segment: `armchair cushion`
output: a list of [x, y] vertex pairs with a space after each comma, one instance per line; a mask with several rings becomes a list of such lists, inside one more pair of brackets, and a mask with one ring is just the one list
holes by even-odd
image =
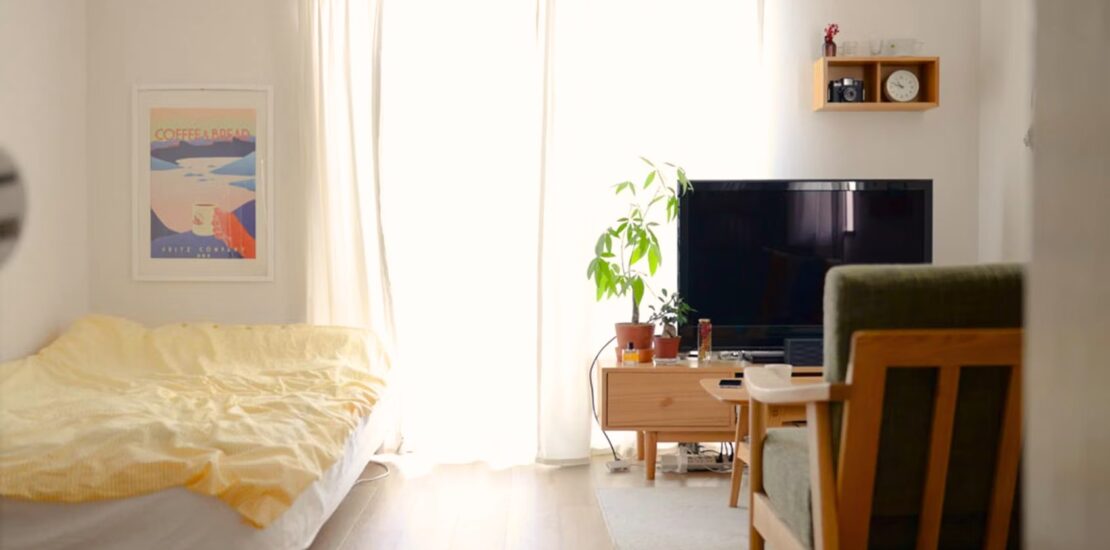
[[[1023, 322], [1023, 267], [1019, 264], [979, 264], [966, 266], [904, 265], [860, 265], [835, 267], [827, 273], [824, 292], [824, 378], [832, 382], [844, 382], [847, 377], [852, 337], [859, 330], [957, 328], [1020, 328]], [[907, 387], [887, 389], [906, 393], [932, 393], [931, 381], [924, 381], [919, 377], [907, 377], [907, 381], [896, 383]], [[834, 462], [839, 455], [841, 407], [833, 405], [831, 424]], [[899, 439], [888, 443], [894, 446], [919, 437], [909, 426], [892, 426], [886, 428]], [[888, 399], [883, 418], [894, 414], [892, 408], [899, 407], [898, 401]]]
[[772, 428], [767, 430], [764, 440], [763, 453], [763, 483], [765, 492], [777, 514], [806, 547], [812, 547], [812, 527], [808, 447], [806, 428]]
[[874, 265], [841, 266], [831, 269], [826, 276], [824, 295], [824, 376], [827, 381], [842, 382], [846, 379], [852, 336], [858, 330], [956, 328], [1017, 328], [1022, 326], [1023, 269], [1020, 264], [981, 264], [968, 266], [903, 265], [878, 266]]

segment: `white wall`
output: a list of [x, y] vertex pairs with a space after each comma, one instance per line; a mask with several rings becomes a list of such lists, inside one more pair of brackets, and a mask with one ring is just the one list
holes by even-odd
[[1110, 86], [1110, 63], [1105, 53], [1110, 51], [1110, 4], [1103, 0], [1039, 0], [1036, 10], [1037, 31], [1034, 121], [1033, 250], [1027, 301], [1026, 431], [1024, 477], [1026, 547], [1039, 549], [1106, 548], [1107, 520], [1110, 515], [1110, 402], [1110, 370], [1107, 366], [1107, 348], [1110, 335], [1110, 170], [1110, 108], [1105, 92]]
[[[222, 322], [291, 322], [303, 320], [305, 296], [303, 189], [295, 96], [299, 92], [296, 0], [146, 0], [99, 0], [88, 5], [88, 144], [90, 201], [88, 227], [91, 241], [97, 244], [91, 258], [91, 309], [153, 324], [186, 320], [216, 320]], [[268, 84], [274, 86], [275, 192], [275, 280], [271, 283], [175, 283], [139, 282], [131, 280], [131, 88], [137, 84], [182, 84]]]
[[22, 236], [12, 257], [0, 269], [0, 361], [25, 355], [39, 348], [88, 308], [88, 259], [91, 242], [86, 232], [85, 128], [85, 5], [83, 0], [0, 0], [0, 147], [7, 149], [21, 171], [29, 206]]
[[[751, 86], [768, 86], [775, 96], [769, 98], [771, 126], [767, 175], [786, 178], [925, 178], [934, 180], [934, 261], [938, 263], [971, 263], [978, 260], [978, 118], [978, 61], [979, 3], [962, 0], [765, 0], [764, 58], [769, 72], [768, 82], [751, 82]], [[819, 55], [824, 25], [834, 21], [841, 27], [839, 42], [877, 38], [916, 38], [925, 42], [922, 54], [941, 57], [941, 107], [930, 111], [913, 113], [833, 113], [812, 111], [813, 62]]]
[[980, 259], [987, 261], [1027, 261], [1030, 255], [1032, 229], [1031, 218], [1032, 151], [1023, 142], [1032, 121], [1032, 101], [1034, 26], [1033, 0], [980, 0], [979, 115], [979, 187]]

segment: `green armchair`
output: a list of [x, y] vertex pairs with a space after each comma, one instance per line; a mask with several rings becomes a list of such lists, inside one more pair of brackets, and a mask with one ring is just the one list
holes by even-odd
[[[751, 399], [751, 549], [762, 549], [765, 540], [778, 548], [993, 548], [1018, 547], [1015, 498], [1021, 434], [1022, 268], [1015, 265], [980, 265], [963, 267], [909, 266], [851, 266], [832, 269], [827, 275], [825, 291], [825, 384], [797, 386], [757, 368], [744, 373]], [[766, 429], [764, 411], [767, 404], [806, 404], [808, 424], [803, 428]]]

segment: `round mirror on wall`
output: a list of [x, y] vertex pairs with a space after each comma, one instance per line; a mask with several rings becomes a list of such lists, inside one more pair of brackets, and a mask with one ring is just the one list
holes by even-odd
[[0, 268], [4, 265], [14, 252], [21, 232], [26, 211], [26, 202], [23, 188], [15, 165], [5, 150], [0, 149]]

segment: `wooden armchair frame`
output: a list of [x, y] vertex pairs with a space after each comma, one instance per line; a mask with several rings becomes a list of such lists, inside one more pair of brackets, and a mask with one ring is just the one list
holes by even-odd
[[[751, 399], [750, 529], [751, 550], [762, 550], [766, 539], [776, 548], [801, 549], [807, 548], [779, 517], [764, 490], [762, 466], [767, 405], [805, 404], [807, 412], [807, 432], [814, 549], [823, 550], [867, 548], [887, 371], [892, 368], [929, 366], [939, 368], [935, 396], [917, 546], [919, 550], [938, 546], [961, 369], [986, 366], [1011, 368], [1005, 400], [984, 547], [993, 550], [1006, 547], [1020, 458], [1022, 331], [1017, 329], [859, 331], [854, 336], [847, 382], [796, 386], [770, 372], [754, 369], [745, 370], [745, 383]], [[844, 401], [838, 472], [833, 469], [829, 403]]]

